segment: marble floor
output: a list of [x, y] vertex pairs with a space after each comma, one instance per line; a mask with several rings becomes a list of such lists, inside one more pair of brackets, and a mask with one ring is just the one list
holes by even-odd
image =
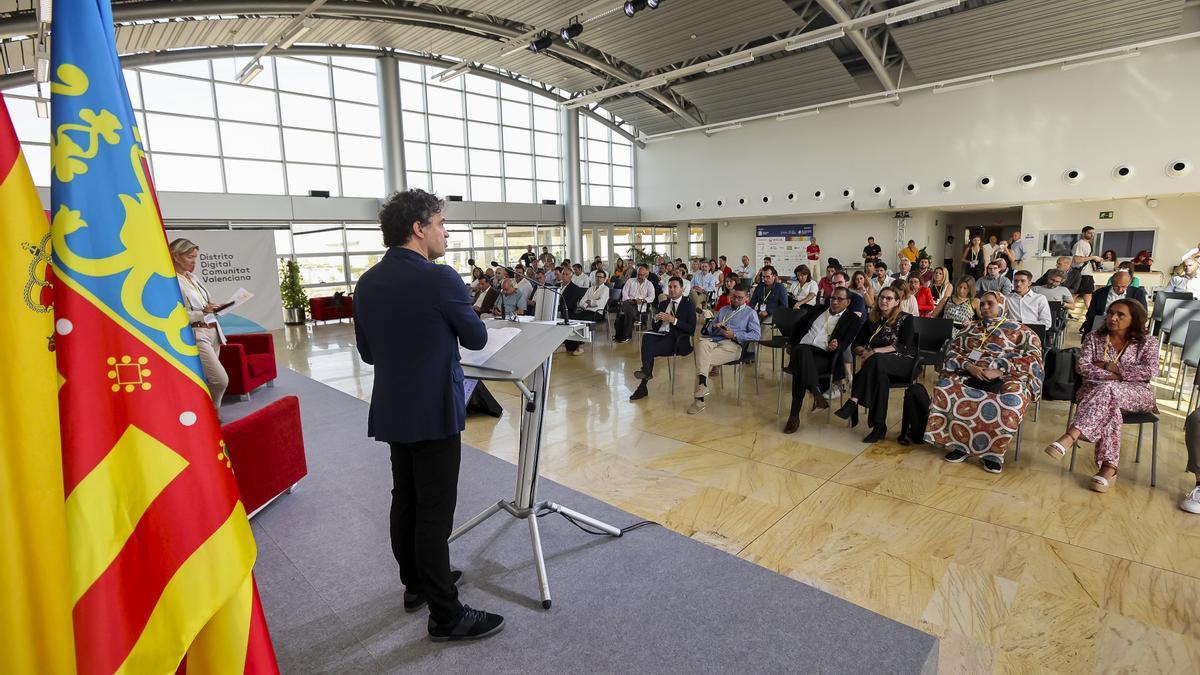
[[[1040, 451], [1065, 428], [1066, 404], [1044, 402], [1037, 421], [1026, 420], [1021, 456], [998, 475], [986, 474], [977, 463], [949, 464], [930, 446], [901, 446], [894, 441], [900, 415], [900, 392], [892, 393], [890, 438], [870, 446], [860, 441], [868, 430], [805, 411], [799, 433], [785, 437], [776, 408], [779, 376], [764, 353], [757, 385], [752, 368], [745, 371], [739, 406], [731, 371], [723, 387], [716, 379], [706, 412], [687, 416], [694, 379], [693, 360], [680, 357], [674, 396], [661, 360], [646, 400], [627, 401], [637, 383], [638, 341], [613, 346], [601, 332], [584, 355], [556, 354], [544, 431], [542, 473], [552, 479], [679, 532], [940, 637], [942, 672], [1121, 672], [1200, 673], [1200, 518], [1178, 510], [1177, 502], [1193, 482], [1185, 467], [1182, 420], [1165, 386], [1157, 388], [1161, 411], [1157, 488], [1150, 488], [1150, 427], [1146, 431], [1142, 462], [1134, 463], [1136, 428], [1128, 427], [1119, 480], [1110, 494], [1091, 493], [1085, 485], [1096, 468], [1086, 443], [1073, 473]], [[352, 325], [344, 322], [288, 328], [275, 334], [278, 362], [361, 399], [370, 400], [372, 369], [357, 358]], [[501, 419], [471, 415], [462, 440], [484, 451], [515, 462], [518, 428], [516, 394], [499, 385], [490, 388], [507, 411]]]

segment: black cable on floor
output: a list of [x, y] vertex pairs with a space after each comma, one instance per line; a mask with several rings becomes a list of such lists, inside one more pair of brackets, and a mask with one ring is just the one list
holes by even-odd
[[586, 533], [599, 536], [613, 536], [618, 537], [639, 528], [651, 525], [661, 525], [653, 521], [641, 521], [621, 529], [619, 535], [612, 535], [608, 532], [598, 531], [591, 528], [579, 522], [566, 514], [544, 507], [543, 511], [537, 514], [537, 518], [541, 518], [556, 512], [569, 522]]

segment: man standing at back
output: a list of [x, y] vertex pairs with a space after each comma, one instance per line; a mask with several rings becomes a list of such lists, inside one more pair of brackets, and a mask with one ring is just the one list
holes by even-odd
[[418, 189], [394, 194], [381, 209], [380, 218], [384, 243], [389, 249], [380, 262], [364, 273], [357, 284], [354, 304], [357, 345], [362, 361], [375, 366], [367, 434], [390, 445], [393, 483], [390, 519], [392, 551], [399, 565], [405, 611], [414, 612], [429, 603], [428, 633], [435, 642], [482, 638], [500, 631], [504, 618], [460, 604], [456, 584], [462, 573], [450, 570], [448, 546], [456, 503], [461, 452], [460, 435], [465, 426], [464, 376], [459, 361], [459, 345], [472, 350], [482, 349], [488, 340], [485, 326], [472, 309], [465, 287], [454, 269], [431, 262], [445, 254], [447, 234], [442, 213], [444, 203], [434, 195]]

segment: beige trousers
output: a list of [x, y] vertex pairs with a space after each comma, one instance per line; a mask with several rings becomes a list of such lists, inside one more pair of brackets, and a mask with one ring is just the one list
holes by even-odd
[[698, 375], [707, 376], [711, 367], [726, 364], [738, 360], [743, 352], [741, 346], [731, 340], [724, 340], [719, 342], [703, 339], [698, 341], [695, 351], [696, 370]]
[[222, 399], [229, 382], [228, 376], [218, 357], [221, 346], [217, 330], [213, 328], [193, 328], [195, 338], [203, 371], [215, 408], [220, 409]]

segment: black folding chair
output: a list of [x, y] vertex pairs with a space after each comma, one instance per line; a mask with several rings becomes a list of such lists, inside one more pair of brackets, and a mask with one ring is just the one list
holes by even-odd
[[[776, 350], [779, 350], [780, 390], [782, 386], [782, 367], [784, 359], [782, 352], [786, 350], [796, 325], [805, 314], [806, 310], [785, 309], [776, 310], [772, 318], [774, 323], [766, 325], [773, 325], [776, 334], [765, 340], [757, 341], [759, 353], [764, 348], [770, 349], [772, 357], [772, 371], [776, 370]], [[755, 369], [756, 393], [759, 392], [758, 378], [759, 374], [758, 359], [754, 360]], [[779, 414], [781, 397], [777, 396], [777, 415]]]
[[1052, 323], [1046, 337], [1051, 344], [1043, 346], [1047, 348], [1059, 347], [1062, 343], [1069, 317], [1069, 313], [1065, 309], [1063, 301], [1051, 301], [1047, 303], [1049, 304]]
[[[1135, 458], [1135, 463], [1140, 463], [1143, 433], [1145, 424], [1153, 424], [1151, 468], [1151, 486], [1157, 486], [1157, 444], [1159, 433], [1159, 416], [1153, 413], [1130, 413], [1122, 412], [1122, 425], [1138, 424], [1138, 437]], [[1078, 404], [1078, 397], [1082, 382], [1076, 371], [1071, 377], [1074, 384], [1072, 397], [1068, 410], [1066, 429], [1068, 432], [1071, 427], [1075, 411]], [[1077, 445], [1072, 447], [1069, 471], [1074, 471], [1077, 457]]]
[[913, 317], [915, 330], [918, 336], [918, 356], [919, 368], [922, 372], [927, 366], [939, 367], [945, 359], [946, 352], [954, 334], [954, 325], [951, 319]]

